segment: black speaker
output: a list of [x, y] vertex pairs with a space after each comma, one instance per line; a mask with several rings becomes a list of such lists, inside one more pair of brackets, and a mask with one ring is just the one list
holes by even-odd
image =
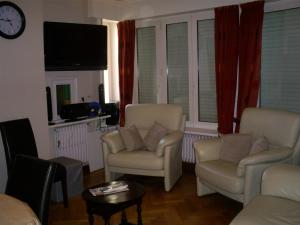
[[113, 103], [106, 103], [108, 104], [104, 104], [101, 109], [101, 113], [105, 113], [106, 115], [110, 115], [111, 117], [107, 119], [106, 120], [106, 124], [109, 125], [115, 125], [119, 123], [119, 110], [117, 106], [117, 104]]
[[105, 96], [104, 89], [104, 85], [103, 83], [99, 85], [98, 88], [99, 99], [99, 103], [100, 107], [104, 107], [103, 106], [105, 103]]
[[48, 117], [48, 121], [52, 121], [53, 119], [52, 104], [51, 94], [51, 90], [49, 86], [47, 86], [46, 89], [46, 93], [47, 107]]

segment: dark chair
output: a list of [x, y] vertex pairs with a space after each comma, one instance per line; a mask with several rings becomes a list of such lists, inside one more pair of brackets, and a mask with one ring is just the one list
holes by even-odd
[[[17, 154], [21, 154], [30, 156], [38, 158], [38, 154], [35, 140], [32, 128], [30, 122], [28, 118], [15, 120], [0, 122], [0, 129], [5, 152], [8, 173], [9, 173], [13, 165], [14, 160]], [[55, 183], [60, 181], [62, 186], [64, 206], [68, 208], [68, 202], [67, 181], [66, 168], [61, 164], [57, 163], [57, 168], [54, 179]]]
[[56, 164], [50, 161], [40, 159], [29, 156], [23, 155], [17, 155], [11, 167], [8, 177], [5, 193], [27, 203], [35, 213], [43, 225], [48, 225], [48, 216], [51, 187], [54, 177], [56, 169]]

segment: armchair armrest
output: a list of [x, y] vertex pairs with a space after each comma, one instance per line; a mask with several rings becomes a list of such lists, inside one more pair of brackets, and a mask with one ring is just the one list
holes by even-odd
[[198, 162], [211, 160], [215, 160], [219, 159], [220, 155], [220, 151], [222, 142], [221, 138], [214, 138], [216, 139], [202, 140], [198, 141], [193, 144], [195, 151], [196, 158], [198, 161]]
[[265, 170], [262, 179], [262, 188], [261, 190], [263, 195], [269, 195], [276, 196], [293, 200], [300, 202], [300, 166], [284, 164], [273, 166]]
[[164, 152], [165, 147], [170, 146], [176, 144], [181, 141], [183, 136], [183, 132], [181, 131], [175, 131], [173, 132], [172, 132], [161, 139], [157, 147], [156, 154], [156, 155], [160, 157], [161, 156], [165, 153]]
[[113, 131], [102, 136], [102, 141], [106, 143], [108, 146], [111, 153], [116, 153], [126, 148], [125, 147], [125, 146], [121, 136], [120, 137], [119, 131], [115, 130], [117, 131]]
[[292, 154], [292, 150], [288, 148], [279, 148], [277, 149], [272, 149], [261, 152], [256, 154], [250, 155], [241, 160], [238, 165], [237, 170], [237, 175], [240, 176], [244, 176], [245, 172], [245, 167], [249, 165], [259, 164], [266, 163], [274, 163], [282, 160], [287, 158], [288, 157]]

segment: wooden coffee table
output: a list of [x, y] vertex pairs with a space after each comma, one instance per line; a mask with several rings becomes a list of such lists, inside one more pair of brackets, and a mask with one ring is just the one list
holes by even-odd
[[[93, 196], [89, 191], [90, 188], [85, 190], [82, 194], [82, 196], [86, 203], [87, 210], [89, 222], [90, 225], [94, 225], [94, 214], [102, 216], [105, 222], [105, 225], [110, 225], [110, 219], [112, 215], [118, 212], [122, 211], [121, 221], [120, 225], [133, 225], [127, 222], [125, 210], [127, 208], [134, 205], [137, 205], [137, 225], [142, 225], [141, 206], [142, 202], [142, 198], [145, 193], [144, 188], [142, 185], [135, 182], [127, 181], [116, 181], [121, 182], [128, 185], [129, 190], [127, 191], [112, 194], [96, 196]], [[112, 182], [108, 183], [105, 183], [91, 187], [93, 188], [110, 185], [114, 183]]]

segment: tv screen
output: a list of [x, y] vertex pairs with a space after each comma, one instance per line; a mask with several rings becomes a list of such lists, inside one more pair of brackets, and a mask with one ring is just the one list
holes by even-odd
[[107, 27], [100, 25], [80, 24], [53, 22], [44, 22], [44, 49], [45, 71], [50, 71], [84, 70], [103, 70], [107, 68]]

